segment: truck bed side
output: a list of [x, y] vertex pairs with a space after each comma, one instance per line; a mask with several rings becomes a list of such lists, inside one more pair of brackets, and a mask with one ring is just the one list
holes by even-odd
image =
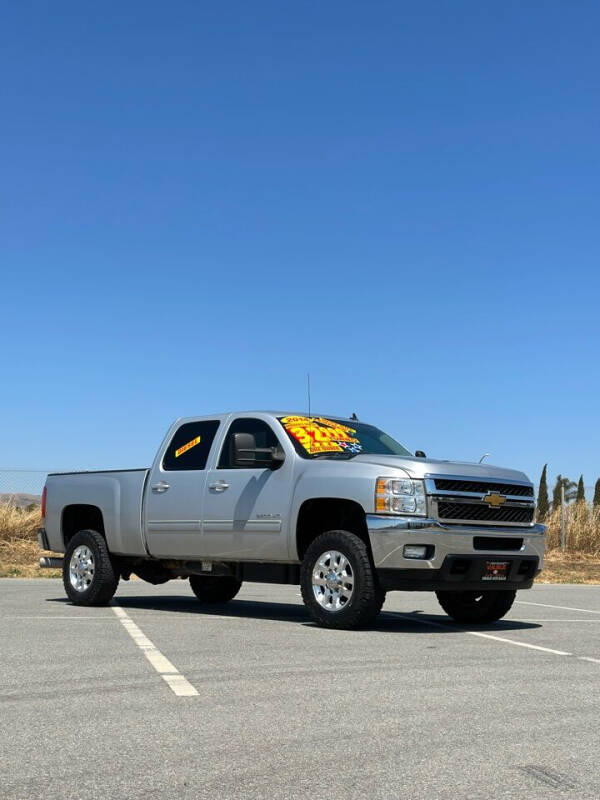
[[63, 552], [70, 533], [68, 521], [77, 518], [84, 520], [100, 513], [105, 536], [110, 551], [115, 554], [143, 556], [147, 554], [142, 524], [142, 511], [144, 487], [149, 473], [148, 469], [133, 470], [65, 473], [50, 474], [47, 479], [47, 503], [45, 524], [48, 541], [52, 550], [56, 552]]

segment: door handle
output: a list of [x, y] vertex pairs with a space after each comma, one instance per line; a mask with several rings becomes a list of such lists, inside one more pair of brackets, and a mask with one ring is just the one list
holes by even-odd
[[152, 491], [156, 493], [162, 493], [167, 491], [170, 487], [170, 485], [164, 481], [160, 481], [160, 482], [151, 486]]
[[217, 482], [209, 484], [209, 489], [210, 489], [216, 492], [222, 492], [229, 488], [230, 484], [222, 480], [217, 481]]

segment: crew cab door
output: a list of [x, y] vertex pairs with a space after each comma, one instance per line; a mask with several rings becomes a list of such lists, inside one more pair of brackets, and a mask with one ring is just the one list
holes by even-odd
[[250, 417], [239, 417], [231, 423], [226, 434], [216, 467], [208, 472], [203, 515], [204, 554], [208, 558], [218, 560], [257, 561], [284, 560], [288, 558], [287, 534], [291, 501], [293, 458], [288, 451], [282, 464], [276, 469], [267, 468], [259, 464], [248, 467], [234, 467], [232, 440], [235, 433], [253, 434], [257, 448], [277, 447], [286, 452], [270, 425], [265, 421]]
[[146, 539], [151, 555], [158, 557], [191, 558], [202, 555], [202, 542], [201, 527], [208, 458], [219, 424], [219, 420], [199, 420], [181, 424], [153, 466], [146, 491], [145, 512], [145, 525]]

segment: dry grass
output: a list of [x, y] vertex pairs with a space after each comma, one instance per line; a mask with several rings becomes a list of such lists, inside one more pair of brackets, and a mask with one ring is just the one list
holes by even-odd
[[593, 508], [585, 503], [575, 503], [566, 507], [566, 553], [561, 552], [561, 512], [558, 508], [543, 521], [548, 526], [547, 543], [548, 549], [545, 560], [545, 566], [537, 582], [556, 583], [600, 583], [600, 507]]
[[0, 507], [0, 577], [58, 577], [61, 573], [57, 570], [41, 570], [38, 565], [40, 556], [44, 554], [39, 547], [37, 539], [37, 531], [41, 526], [41, 515], [39, 507], [29, 511], [19, 508], [11, 502], [1, 502]]
[[563, 553], [557, 549], [547, 551], [544, 561], [544, 569], [536, 580], [537, 583], [567, 583], [590, 584], [600, 584], [600, 557], [583, 553]]
[[[548, 526], [548, 551], [543, 572], [537, 580], [541, 582], [600, 583], [600, 507], [594, 510], [582, 503], [567, 507], [567, 552], [563, 554], [560, 549], [560, 510], [551, 513], [545, 522]], [[40, 556], [44, 554], [39, 548], [36, 532], [41, 525], [40, 509], [27, 510], [18, 508], [14, 503], [1, 502], [0, 507], [0, 577], [60, 577], [60, 570], [41, 570], [38, 565]]]
[[[570, 553], [585, 554], [600, 558], [600, 507], [593, 508], [585, 503], [581, 502], [572, 504], [566, 507], [566, 551]], [[544, 522], [548, 527], [548, 548], [551, 550], [560, 548], [561, 524], [561, 514], [560, 508], [549, 514]]]

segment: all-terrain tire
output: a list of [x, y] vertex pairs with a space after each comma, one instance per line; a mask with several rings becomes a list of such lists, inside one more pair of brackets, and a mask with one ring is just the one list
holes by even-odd
[[[379, 613], [385, 600], [385, 593], [379, 585], [366, 543], [354, 533], [342, 530], [334, 530], [319, 535], [309, 546], [304, 556], [300, 570], [301, 592], [305, 605], [311, 617], [319, 626], [346, 630], [363, 628], [372, 623]], [[340, 588], [337, 594], [325, 584], [324, 571], [329, 569], [330, 583], [335, 583], [336, 566], [332, 559], [322, 558], [329, 553], [341, 554], [348, 561], [337, 578]], [[328, 601], [339, 604], [339, 608], [328, 610]], [[350, 595], [344, 598], [344, 592]], [[338, 558], [338, 565], [343, 562]]]
[[116, 591], [120, 576], [117, 566], [111, 557], [105, 540], [101, 534], [93, 530], [82, 530], [75, 534], [68, 542], [63, 560], [63, 582], [66, 594], [75, 605], [96, 606], [109, 604]]
[[218, 577], [214, 576], [204, 576], [196, 575], [189, 578], [190, 585], [197, 598], [203, 603], [211, 604], [216, 603], [224, 603], [233, 599], [238, 593], [242, 585], [242, 582], [231, 576]]
[[487, 590], [482, 592], [472, 591], [440, 591], [436, 592], [437, 598], [444, 611], [457, 622], [466, 623], [487, 623], [494, 622], [505, 616], [512, 606], [516, 595], [516, 591], [510, 590]]

